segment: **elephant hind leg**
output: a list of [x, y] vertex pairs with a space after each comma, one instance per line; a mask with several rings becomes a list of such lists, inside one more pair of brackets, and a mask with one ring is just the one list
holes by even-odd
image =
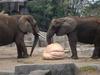
[[93, 52], [93, 54], [91, 58], [96, 59], [100, 58], [100, 46], [96, 46]]
[[24, 35], [20, 35], [20, 33], [17, 37], [15, 42], [17, 47], [18, 58], [25, 58], [29, 57], [27, 50], [25, 46], [24, 39]]
[[100, 35], [99, 37], [100, 33], [99, 35], [98, 33], [94, 41], [94, 48], [95, 46], [94, 51], [92, 57], [93, 59], [97, 59], [100, 58]]
[[97, 40], [96, 43], [94, 45], [95, 48], [94, 49], [93, 54], [91, 58], [96, 59], [100, 58], [100, 48], [99, 39], [97, 43]]

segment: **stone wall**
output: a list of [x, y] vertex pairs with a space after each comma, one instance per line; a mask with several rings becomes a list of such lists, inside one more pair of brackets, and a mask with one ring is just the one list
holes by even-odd
[[[67, 64], [38, 64], [28, 65], [24, 65], [16, 66], [15, 69], [15, 74], [18, 75], [26, 75], [30, 74], [31, 71], [40, 70], [50, 70], [51, 73], [47, 75], [77, 75], [78, 71], [77, 67], [73, 64], [69, 64], [71, 63]], [[33, 75], [34, 75], [34, 74], [33, 73]]]

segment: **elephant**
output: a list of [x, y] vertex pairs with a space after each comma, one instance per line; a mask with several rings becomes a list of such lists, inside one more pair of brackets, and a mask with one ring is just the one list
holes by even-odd
[[30, 15], [10, 15], [0, 14], [0, 46], [2, 46], [10, 44], [14, 42], [15, 42], [17, 49], [17, 54], [18, 54], [17, 58], [28, 58], [29, 56], [28, 51], [27, 53], [27, 49], [24, 42], [24, 35], [28, 33], [32, 33], [35, 37], [33, 38], [35, 38], [33, 43], [32, 48], [30, 55], [31, 56], [34, 49], [38, 41], [39, 37], [38, 32], [39, 32], [39, 28], [38, 27], [35, 19]]
[[69, 16], [60, 18], [52, 19], [50, 24], [49, 29], [48, 28], [46, 39], [47, 37], [47, 43], [50, 44], [53, 42], [53, 37], [55, 33], [57, 36], [67, 35], [69, 44], [71, 51], [72, 55], [71, 58], [74, 59], [78, 59], [77, 51], [76, 47], [77, 49], [77, 42], [80, 42], [86, 44], [93, 44], [94, 46], [94, 50], [91, 58], [96, 59], [100, 58], [100, 18], [93, 16], [85, 16], [81, 17], [77, 16]]

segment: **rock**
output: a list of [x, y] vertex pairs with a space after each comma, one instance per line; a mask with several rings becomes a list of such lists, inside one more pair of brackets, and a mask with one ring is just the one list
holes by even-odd
[[0, 72], [0, 75], [15, 75], [15, 73], [13, 72], [8, 72], [4, 71], [6, 72]]
[[36, 71], [31, 71], [29, 75], [49, 75], [47, 74], [51, 71], [49, 70], [34, 70]]
[[[41, 70], [50, 70], [50, 74], [46, 74], [49, 75], [78, 75], [78, 68], [74, 65], [76, 64], [71, 63], [67, 64], [58, 64], [54, 63], [56, 64], [34, 64], [26, 65], [28, 64], [24, 65], [20, 65], [15, 67], [15, 74], [18, 75], [28, 75], [32, 72], [30, 71]], [[67, 61], [66, 60], [66, 62], [67, 62]]]
[[49, 45], [44, 49], [43, 54], [43, 58], [46, 59], [60, 59], [65, 57], [65, 54], [64, 49], [61, 45], [57, 43], [54, 43]]

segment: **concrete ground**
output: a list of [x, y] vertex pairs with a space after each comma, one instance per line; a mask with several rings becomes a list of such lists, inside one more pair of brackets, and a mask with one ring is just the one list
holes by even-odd
[[[91, 54], [92, 56], [92, 51], [94, 50], [90, 50], [88, 49], [93, 49], [92, 47], [90, 48], [90, 46], [86, 47], [88, 46], [83, 47], [85, 46], [81, 47], [78, 47], [78, 54], [79, 58], [80, 59], [76, 60], [70, 58], [71, 54], [69, 50], [70, 49], [67, 49], [66, 56], [66, 58], [59, 60], [44, 60], [42, 57], [42, 50], [44, 49], [43, 47], [39, 47], [35, 48], [35, 50], [32, 57], [27, 58], [23, 59], [19, 59], [15, 58], [17, 57], [17, 54], [16, 47], [11, 47], [7, 46], [9, 47], [2, 46], [4, 47], [0, 47], [0, 71], [3, 72], [7, 71], [8, 72], [14, 72], [16, 64], [17, 65], [28, 64], [32, 64], [36, 63], [40, 64], [43, 63], [47, 63], [54, 64], [54, 63], [58, 64], [62, 63], [60, 64], [65, 63], [72, 63], [76, 64], [76, 67], [77, 65], [80, 69], [81, 70], [80, 75], [100, 75], [99, 72], [100, 74], [99, 70], [100, 72], [100, 59], [95, 59], [95, 60], [90, 58]], [[30, 52], [30, 48], [28, 48], [28, 52]], [[92, 64], [92, 68], [91, 66]]]

